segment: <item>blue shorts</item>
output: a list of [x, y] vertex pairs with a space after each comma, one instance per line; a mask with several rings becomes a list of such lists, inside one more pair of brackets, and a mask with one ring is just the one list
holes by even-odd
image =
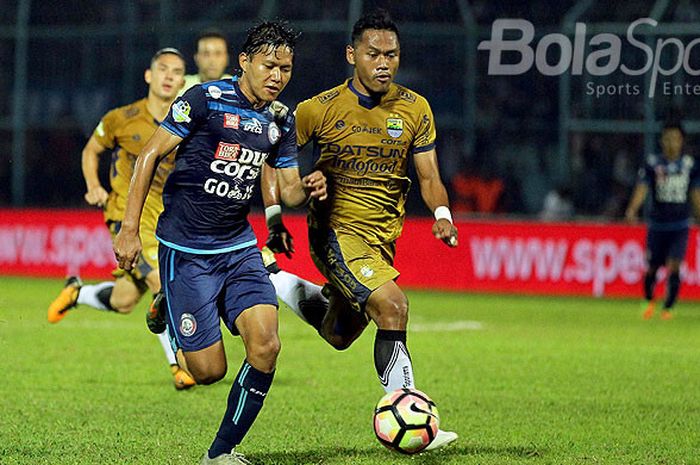
[[662, 231], [664, 230], [654, 230], [650, 228], [647, 233], [647, 249], [649, 266], [654, 268], [659, 267], [664, 265], [668, 259], [674, 259], [682, 261], [686, 254], [688, 241], [689, 229], [685, 228], [680, 230]]
[[165, 294], [167, 323], [173, 349], [181, 349], [187, 352], [200, 350], [210, 346], [221, 339], [219, 317], [233, 335], [239, 335], [234, 321], [245, 310], [254, 306], [263, 304], [277, 306], [276, 294], [268, 273], [264, 266], [260, 252], [256, 247], [250, 247], [226, 253], [208, 255], [187, 253], [167, 247], [161, 243], [159, 247], [159, 262], [162, 288]]

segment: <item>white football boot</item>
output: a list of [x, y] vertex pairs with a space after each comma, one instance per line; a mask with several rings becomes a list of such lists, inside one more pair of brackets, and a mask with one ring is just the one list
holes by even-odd
[[454, 432], [444, 431], [439, 429], [436, 436], [433, 440], [424, 450], [427, 451], [431, 451], [448, 445], [456, 440], [459, 436]]

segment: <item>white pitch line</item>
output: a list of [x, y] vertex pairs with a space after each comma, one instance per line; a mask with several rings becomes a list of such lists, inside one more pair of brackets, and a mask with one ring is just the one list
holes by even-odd
[[413, 332], [453, 332], [469, 330], [483, 330], [483, 324], [478, 321], [461, 320], [463, 321], [426, 323], [417, 323], [409, 324], [409, 330]]

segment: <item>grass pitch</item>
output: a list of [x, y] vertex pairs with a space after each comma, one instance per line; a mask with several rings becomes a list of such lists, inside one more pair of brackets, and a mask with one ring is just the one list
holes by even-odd
[[[444, 451], [407, 457], [388, 451], [375, 440], [371, 425], [373, 405], [383, 395], [372, 364], [373, 329], [369, 329], [347, 352], [337, 353], [286, 309], [281, 312], [280, 329], [283, 346], [275, 382], [261, 414], [240, 449], [255, 465], [486, 464], [700, 464], [700, 312], [694, 304], [680, 302], [673, 321], [642, 321], [637, 301], [487, 296], [420, 292], [410, 292], [411, 314], [409, 341], [418, 388], [432, 396], [440, 411], [444, 428], [459, 432], [460, 440]], [[225, 338], [230, 370], [223, 382], [185, 392], [175, 392], [157, 339], [146, 330], [143, 315], [146, 301], [130, 316], [107, 314], [83, 307], [70, 313], [59, 325], [49, 325], [45, 319], [46, 307], [63, 285], [60, 281], [0, 277], [0, 346], [4, 380], [0, 385], [0, 464], [196, 464], [218, 428], [228, 392], [243, 355], [241, 342], [227, 334]]]

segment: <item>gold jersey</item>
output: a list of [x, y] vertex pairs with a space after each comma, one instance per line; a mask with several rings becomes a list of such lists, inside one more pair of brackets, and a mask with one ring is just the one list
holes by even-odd
[[392, 84], [388, 92], [377, 101], [358, 93], [352, 85], [352, 79], [299, 104], [296, 111], [296, 122], [298, 145], [303, 146], [310, 142], [314, 144], [314, 156], [318, 158], [315, 166], [327, 176], [329, 197], [325, 202], [312, 202], [309, 219], [311, 227], [325, 226], [358, 235], [372, 245], [393, 242], [401, 234], [405, 213], [405, 203], [410, 184], [407, 174], [409, 155], [433, 149], [436, 136], [433, 114], [425, 98], [400, 85]]
[[[141, 99], [131, 104], [111, 110], [101, 120], [93, 134], [97, 142], [112, 152], [112, 158], [110, 168], [110, 181], [111, 191], [104, 211], [105, 221], [122, 221], [125, 212], [126, 202], [130, 181], [133, 174], [135, 162], [140, 152], [160, 124], [149, 112], [146, 105], [147, 99]], [[152, 216], [156, 218], [163, 211], [162, 192], [165, 181], [174, 166], [174, 151], [158, 164], [145, 204], [143, 217]]]

